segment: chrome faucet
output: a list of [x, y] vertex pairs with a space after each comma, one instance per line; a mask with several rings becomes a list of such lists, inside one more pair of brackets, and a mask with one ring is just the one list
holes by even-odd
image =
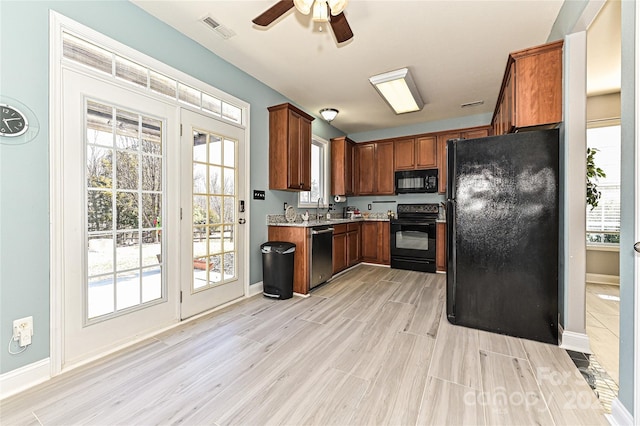
[[322, 200], [323, 202], [323, 199], [319, 197], [317, 201], [316, 212], [316, 219], [319, 223], [320, 219], [319, 212], [319, 207]]

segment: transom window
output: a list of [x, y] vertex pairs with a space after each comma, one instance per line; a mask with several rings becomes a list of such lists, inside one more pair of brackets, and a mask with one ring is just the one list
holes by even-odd
[[242, 108], [229, 103], [209, 93], [201, 91], [175, 79], [166, 76], [154, 70], [123, 57], [103, 47], [98, 46], [66, 32], [63, 32], [63, 57], [103, 73], [108, 74], [120, 81], [126, 82], [159, 95], [173, 99], [190, 106], [207, 114], [215, 116], [236, 124], [242, 124]]

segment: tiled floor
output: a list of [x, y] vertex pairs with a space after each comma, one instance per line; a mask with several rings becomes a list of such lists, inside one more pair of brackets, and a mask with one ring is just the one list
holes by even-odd
[[618, 382], [619, 342], [619, 286], [595, 284], [587, 284], [586, 304], [587, 318], [586, 316], [587, 329], [587, 333], [589, 337], [592, 350], [599, 362], [617, 384]]
[[[595, 386], [595, 390], [606, 412], [611, 413], [611, 402], [617, 397], [618, 391], [619, 370], [618, 366], [619, 360], [619, 287], [612, 285], [593, 284], [587, 283], [586, 312], [587, 331], [593, 353], [588, 359], [585, 374], [591, 375], [591, 379]], [[578, 367], [582, 367], [579, 360], [581, 354], [571, 353], [572, 358]]]
[[258, 295], [183, 325], [114, 355], [55, 378], [17, 396], [0, 401], [0, 424], [15, 425], [109, 424], [324, 425], [390, 424], [402, 425], [607, 425], [603, 408], [565, 351], [557, 346], [451, 325], [445, 317], [445, 276], [360, 265], [312, 292], [311, 297], [274, 301]]

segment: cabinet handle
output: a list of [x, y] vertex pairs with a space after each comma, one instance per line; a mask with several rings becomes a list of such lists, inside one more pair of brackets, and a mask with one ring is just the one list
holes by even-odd
[[634, 249], [635, 251], [640, 253], [640, 242], [636, 242], [634, 245]]

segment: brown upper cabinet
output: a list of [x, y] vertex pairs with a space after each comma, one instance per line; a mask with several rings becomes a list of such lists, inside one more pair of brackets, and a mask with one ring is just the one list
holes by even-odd
[[354, 157], [355, 143], [346, 137], [340, 137], [331, 139], [331, 195], [354, 195]]
[[269, 189], [296, 191], [309, 191], [311, 187], [311, 122], [315, 119], [289, 103], [268, 107], [269, 113]]
[[357, 172], [356, 176], [356, 190], [358, 195], [391, 195], [395, 193], [394, 180], [394, 141], [384, 141], [382, 142], [374, 142], [360, 143], [356, 144], [356, 168]]
[[562, 54], [563, 40], [511, 53], [509, 56], [503, 81], [492, 121], [493, 132], [497, 135], [509, 133], [521, 128], [551, 125], [556, 124], [562, 121]]
[[394, 170], [400, 170], [427, 169], [437, 167], [436, 154], [436, 136], [420, 136], [397, 139], [394, 142]]
[[449, 139], [455, 139], [459, 138], [466, 139], [480, 138], [489, 136], [490, 132], [490, 126], [485, 126], [483, 127], [473, 128], [454, 131], [443, 133], [437, 135], [437, 151], [438, 175], [438, 193], [446, 193], [447, 173], [447, 166], [446, 143]]

